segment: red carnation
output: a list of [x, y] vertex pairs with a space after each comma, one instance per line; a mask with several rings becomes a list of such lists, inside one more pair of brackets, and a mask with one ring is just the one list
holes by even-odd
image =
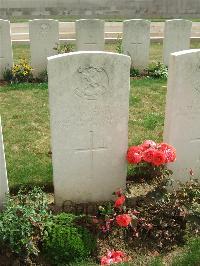
[[151, 148], [147, 149], [146, 151], [144, 151], [143, 155], [143, 159], [145, 162], [152, 163], [153, 157], [154, 157], [155, 149]]
[[126, 227], [130, 224], [132, 219], [131, 218], [128, 214], [121, 214], [123, 215], [119, 215], [116, 217], [116, 221], [118, 225], [122, 227]]
[[117, 208], [121, 207], [124, 203], [126, 198], [125, 197], [124, 195], [120, 196], [115, 202], [114, 207]]
[[176, 151], [174, 147], [166, 143], [160, 143], [158, 146], [159, 150], [163, 151], [165, 153], [166, 157], [166, 161], [165, 161], [166, 163], [170, 162], [174, 162], [176, 158]]
[[164, 151], [168, 149], [174, 149], [172, 146], [166, 143], [162, 143], [158, 144], [158, 149]]
[[141, 153], [142, 153], [141, 147], [137, 146], [130, 146], [132, 147], [128, 147], [130, 148], [128, 149], [126, 158], [129, 163], [134, 164], [140, 163], [142, 159]]
[[164, 152], [157, 150], [155, 150], [154, 153], [152, 161], [152, 164], [156, 166], [159, 166], [165, 163], [166, 161], [166, 156]]
[[143, 149], [144, 150], [151, 148], [156, 148], [157, 145], [154, 141], [150, 140], [146, 140], [146, 142], [145, 140], [141, 146]]
[[166, 163], [170, 162], [174, 162], [176, 159], [176, 152], [173, 150], [168, 150], [164, 152], [166, 156]]
[[101, 265], [109, 265], [113, 264], [120, 263], [128, 261], [128, 259], [124, 253], [120, 251], [116, 251], [112, 250], [114, 251], [108, 251], [106, 256], [102, 257], [101, 260]]

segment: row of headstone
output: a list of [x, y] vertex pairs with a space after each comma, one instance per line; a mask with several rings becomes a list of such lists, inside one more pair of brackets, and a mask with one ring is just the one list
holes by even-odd
[[[125, 54], [130, 55], [132, 62], [132, 66], [140, 70], [144, 69], [148, 66], [149, 60], [150, 36], [150, 21], [141, 19], [134, 19], [130, 20], [123, 21], [123, 28], [122, 51]], [[168, 66], [170, 54], [178, 51], [190, 49], [190, 38], [191, 34], [192, 22], [188, 20], [180, 19], [174, 19], [172, 20], [167, 20], [165, 23], [164, 33], [163, 48], [163, 63]]]
[[[59, 23], [57, 20], [47, 19], [36, 19], [29, 22], [30, 45], [31, 53], [31, 64], [34, 70], [34, 76], [46, 70], [47, 66], [47, 57], [57, 54], [57, 52], [54, 48], [59, 41]], [[133, 67], [141, 70], [147, 68], [149, 61], [150, 35], [150, 20], [134, 19], [132, 20], [127, 20], [123, 22], [123, 30], [122, 53], [131, 57]], [[164, 64], [168, 65], [169, 55], [174, 52], [191, 48], [190, 47], [190, 38], [192, 23], [191, 21], [180, 19], [173, 20], [169, 20], [165, 22], [163, 53], [163, 60]], [[105, 42], [104, 35], [104, 21], [97, 19], [85, 19], [76, 21], [76, 42], [78, 51], [103, 51]], [[3, 76], [3, 71], [13, 65], [13, 61], [10, 28], [10, 24], [8, 21], [0, 20], [0, 80]]]
[[[127, 170], [125, 158], [128, 144], [128, 125], [129, 91], [130, 82], [129, 71], [131, 62], [130, 57], [118, 54], [102, 52], [77, 52], [68, 54], [59, 55], [48, 58], [50, 115], [51, 121], [53, 172], [56, 204], [61, 205], [66, 201], [81, 202], [92, 202], [110, 200], [113, 191], [125, 187]], [[173, 53], [170, 57], [164, 133], [164, 141], [174, 146], [177, 152], [177, 161], [169, 166], [174, 173], [175, 179], [184, 180], [190, 178], [192, 173], [194, 178], [200, 178], [200, 49], [195, 50], [189, 50]], [[2, 134], [2, 130], [0, 125], [0, 207], [5, 201], [5, 196], [8, 191], [8, 185]]]
[[[128, 141], [128, 124], [129, 80], [130, 57], [118, 54], [102, 52], [77, 52], [48, 58], [49, 88], [51, 124], [54, 183], [56, 204], [61, 205], [66, 201], [79, 202], [90, 202], [110, 200], [113, 191], [118, 188], [124, 188], [126, 183], [126, 164], [125, 157]], [[200, 50], [189, 50], [175, 53], [170, 56], [169, 73], [164, 140], [175, 147], [177, 151], [177, 161], [169, 166], [174, 172], [174, 178], [181, 180], [187, 179], [190, 175], [192, 170], [196, 178], [200, 177], [200, 54]]]
[[9, 192], [8, 182], [7, 175], [6, 165], [4, 149], [3, 138], [1, 122], [1, 116], [0, 118], [0, 210], [2, 209], [4, 205], [6, 200], [6, 196]]

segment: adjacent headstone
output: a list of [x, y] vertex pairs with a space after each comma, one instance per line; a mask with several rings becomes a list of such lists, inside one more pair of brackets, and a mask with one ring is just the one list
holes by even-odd
[[3, 79], [3, 74], [6, 69], [10, 69], [13, 65], [13, 56], [12, 49], [11, 36], [10, 23], [9, 21], [0, 19], [0, 80]]
[[8, 183], [6, 167], [6, 164], [4, 150], [3, 139], [1, 123], [1, 116], [0, 119], [0, 209], [2, 209], [4, 204], [6, 200], [6, 194], [10, 193], [9, 192]]
[[80, 19], [82, 20], [77, 20], [75, 24], [76, 32], [76, 43], [77, 51], [103, 51], [105, 42], [104, 37], [104, 22], [103, 20], [95, 19]]
[[163, 60], [164, 64], [168, 66], [169, 61], [169, 57], [171, 53], [177, 52], [182, 50], [186, 50], [190, 48], [190, 38], [191, 34], [192, 22], [188, 20], [180, 19], [175, 19], [171, 20], [167, 20], [165, 23], [164, 33], [163, 50]]
[[56, 204], [60, 205], [65, 201], [70, 200], [77, 203], [92, 202], [108, 200], [112, 199], [112, 194], [116, 189], [125, 187], [127, 169], [125, 155], [127, 151], [128, 137], [128, 119], [130, 79], [129, 75], [130, 69], [130, 59], [128, 56], [105, 52], [77, 52], [52, 57], [48, 58], [49, 87], [52, 143], [52, 148], [54, 179], [54, 184]]
[[123, 54], [129, 55], [131, 57], [132, 65], [135, 68], [141, 70], [147, 67], [148, 65], [149, 59], [150, 37], [150, 21], [141, 19], [133, 19], [131, 20], [125, 20], [123, 23], [123, 31], [122, 50]]
[[200, 178], [200, 49], [195, 50], [190, 50], [173, 53], [170, 58], [169, 69], [169, 74], [166, 109], [164, 136], [164, 141], [174, 146], [177, 151], [177, 159], [175, 163], [169, 165], [170, 169], [174, 172], [174, 178], [182, 181], [190, 178], [193, 171], [195, 178]]
[[29, 33], [30, 39], [31, 61], [31, 65], [33, 68], [34, 77], [41, 73], [45, 71], [47, 68], [47, 57], [58, 54], [56, 53], [58, 52], [52, 48], [55, 48], [57, 43], [59, 43], [59, 23], [57, 20], [47, 19], [37, 19], [29, 21]]

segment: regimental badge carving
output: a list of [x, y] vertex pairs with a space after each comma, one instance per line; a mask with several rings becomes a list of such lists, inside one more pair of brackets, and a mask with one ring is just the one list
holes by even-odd
[[100, 67], [96, 67], [89, 65], [91, 66], [81, 67], [78, 70], [78, 72], [80, 85], [81, 86], [75, 89], [75, 94], [78, 96], [87, 100], [96, 100], [101, 96], [105, 94], [108, 89], [109, 83], [109, 78], [104, 68]]
[[49, 28], [50, 28], [48, 24], [44, 23], [40, 25], [40, 32], [42, 36], [46, 36], [48, 34]]

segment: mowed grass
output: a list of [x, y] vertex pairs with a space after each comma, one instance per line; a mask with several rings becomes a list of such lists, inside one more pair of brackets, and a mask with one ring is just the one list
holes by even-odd
[[[50, 146], [49, 112], [48, 105], [48, 88], [47, 84], [19, 84], [0, 87], [0, 113], [2, 117], [7, 164], [9, 181], [11, 188], [17, 188], [21, 185], [43, 185], [48, 187], [52, 187], [52, 172]], [[141, 80], [131, 80], [130, 104], [129, 139], [129, 144], [135, 144], [139, 143], [145, 139], [149, 139], [162, 140], [162, 133], [164, 114], [164, 107], [166, 88], [166, 81], [160, 80], [139, 79]]]
[[[44, 83], [42, 84], [23, 84], [0, 86], [0, 114], [2, 118], [6, 156], [9, 182], [11, 189], [15, 189], [22, 185], [29, 185], [27, 186], [40, 185], [48, 188], [52, 188], [52, 168], [51, 159], [50, 136], [48, 97], [48, 85]], [[130, 103], [129, 136], [129, 144], [138, 144], [145, 139], [153, 139], [157, 141], [162, 141], [164, 118], [164, 113], [166, 89], [167, 80], [157, 80], [142, 78], [144, 79], [131, 80]], [[19, 62], [19, 58], [25, 58], [30, 59], [29, 46], [23, 45], [14, 45], [14, 54], [15, 62]], [[156, 61], [160, 61], [162, 57], [162, 44], [153, 44], [151, 47], [151, 62]], [[106, 45], [106, 50], [115, 51], [117, 45]], [[199, 47], [200, 45], [193, 43], [193, 48]]]
[[[19, 62], [19, 59], [22, 58], [26, 58], [30, 63], [30, 49], [29, 45], [23, 45], [15, 44], [13, 45], [13, 49], [14, 59], [15, 63]], [[162, 52], [163, 44], [158, 42], [159, 43], [151, 43], [150, 50], [150, 63], [157, 62], [159, 61], [162, 62]], [[116, 43], [114, 44], [106, 44], [105, 47], [105, 51], [112, 52], [117, 52], [117, 45]], [[191, 49], [193, 49], [200, 48], [200, 41], [192, 41], [191, 44]], [[75, 50], [75, 46], [73, 46], [74, 51]]]
[[48, 109], [48, 95], [47, 84], [19, 84], [8, 86], [0, 87], [0, 113], [2, 118], [7, 166], [10, 186], [13, 188], [23, 184], [40, 185], [50, 185], [52, 181], [51, 159], [49, 154], [50, 148], [49, 112]]

